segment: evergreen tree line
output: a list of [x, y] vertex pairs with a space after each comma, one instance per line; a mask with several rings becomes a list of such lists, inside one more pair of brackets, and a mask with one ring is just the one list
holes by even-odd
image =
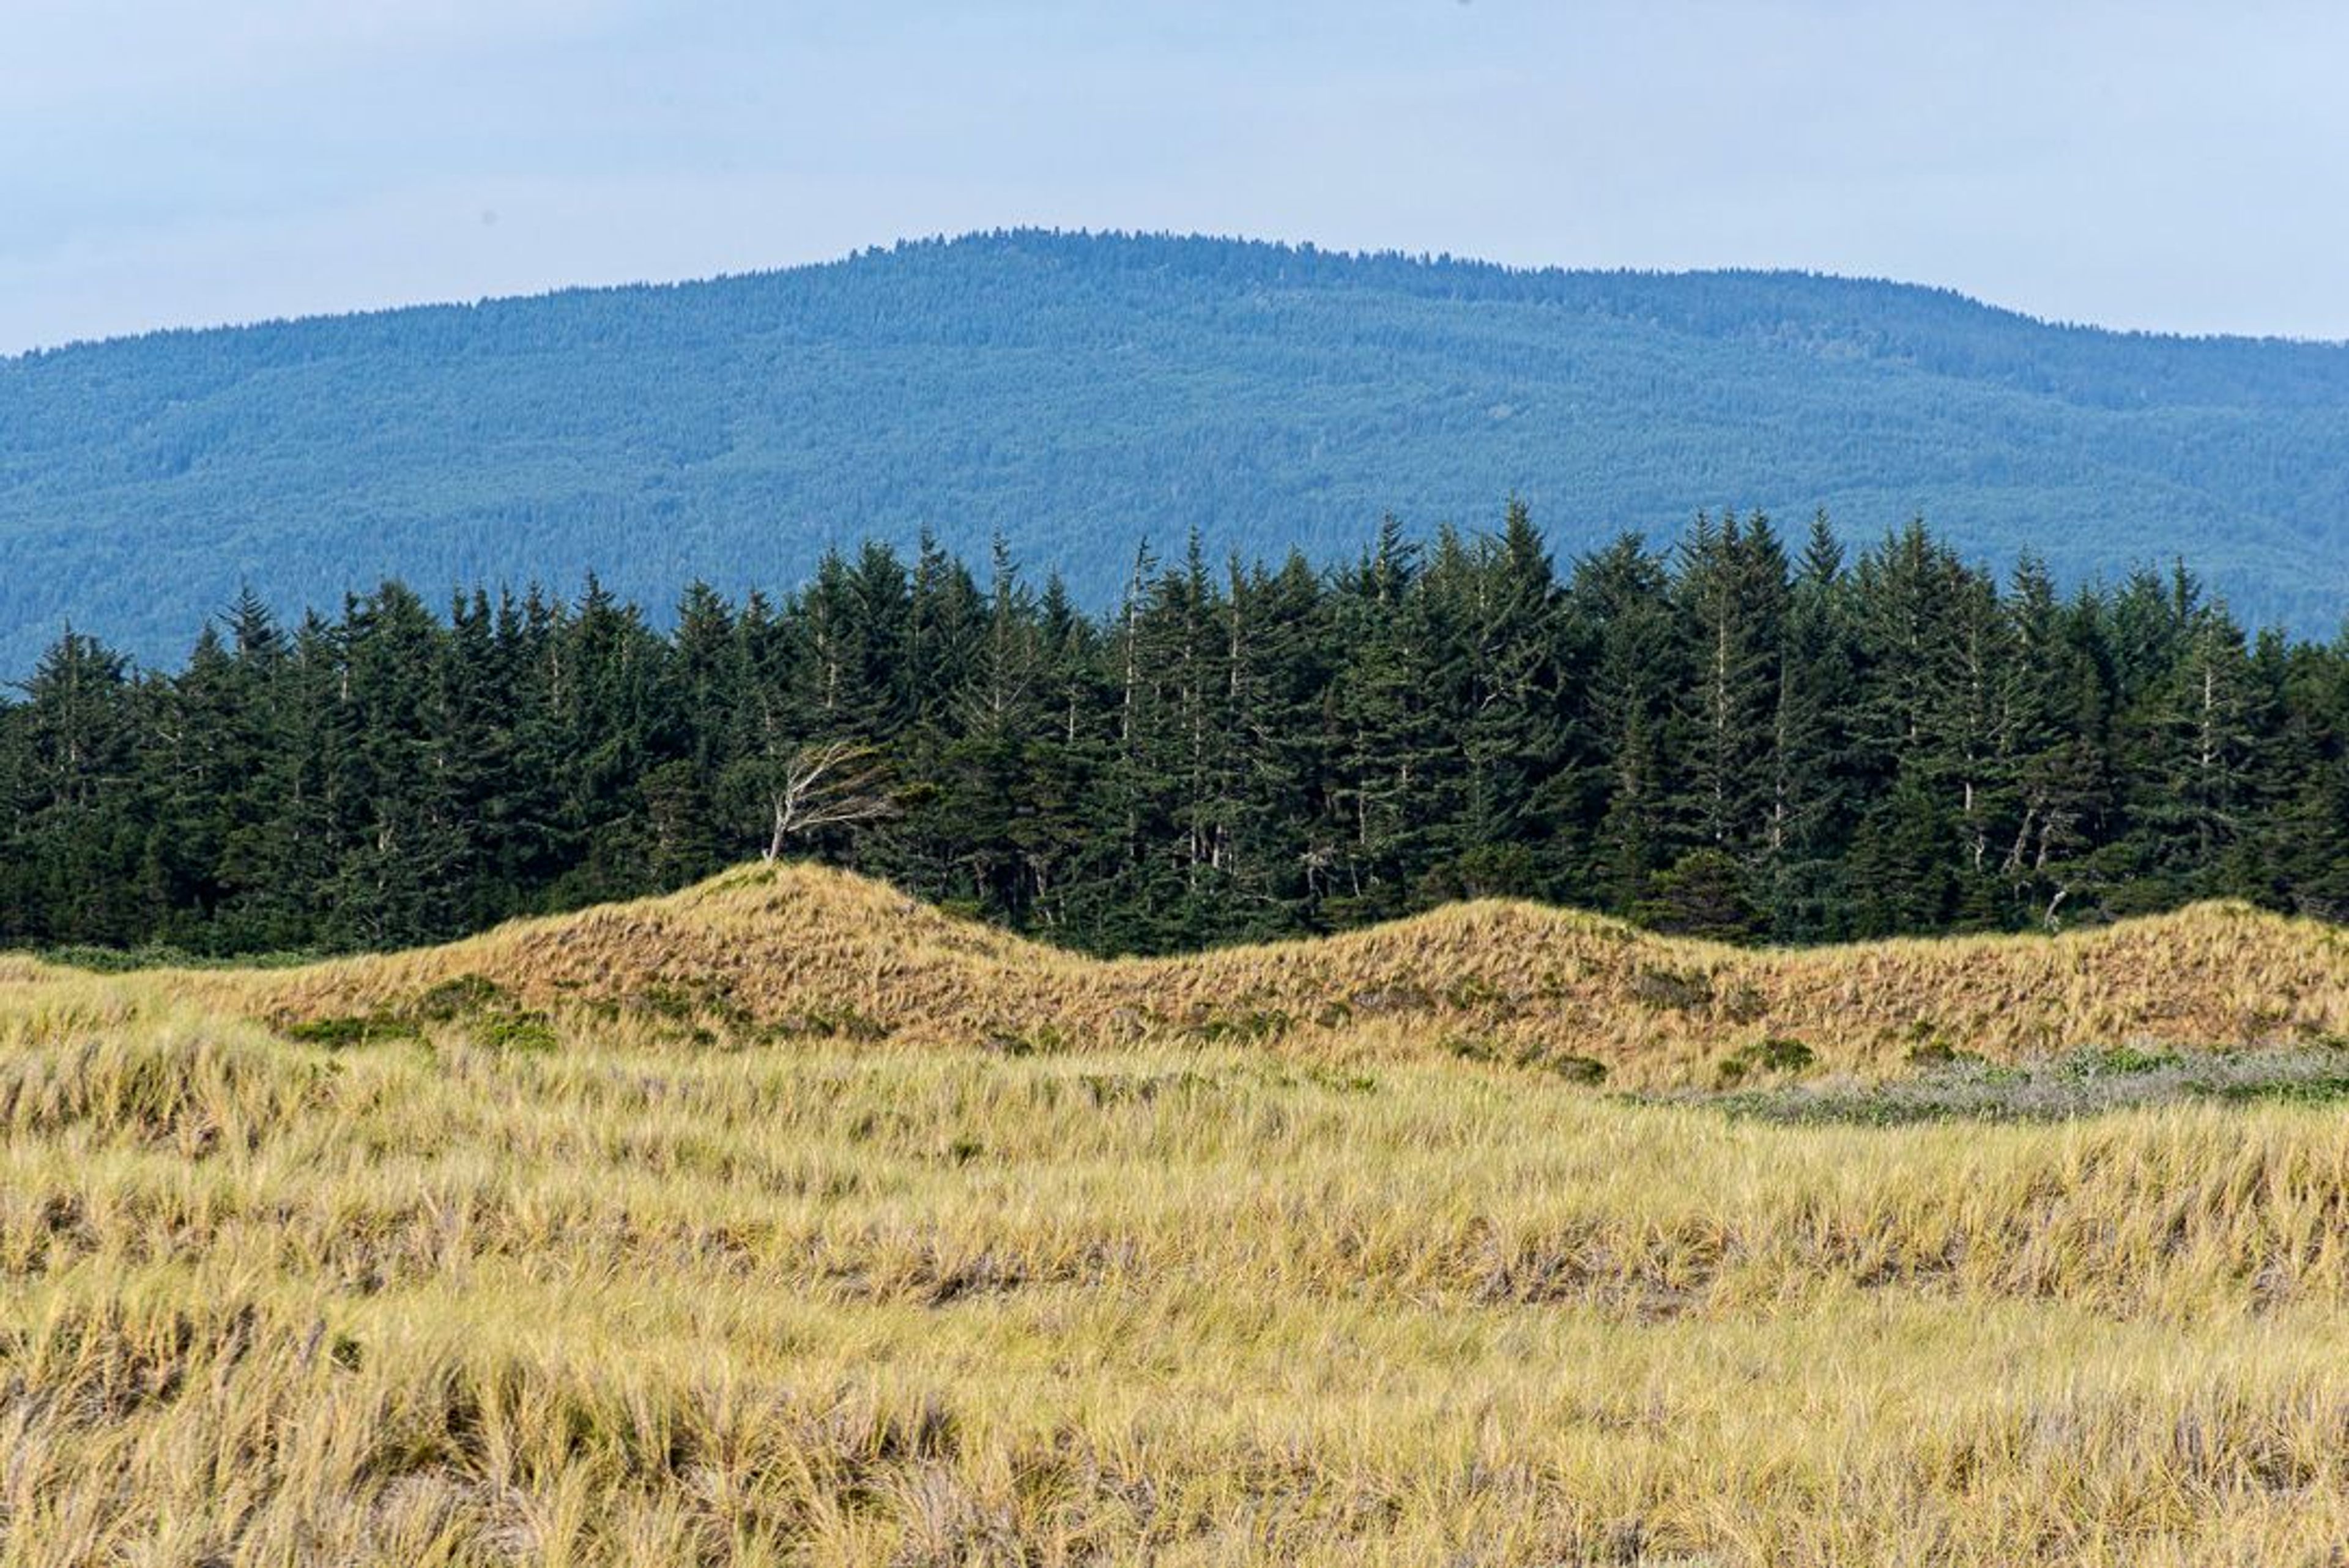
[[512, 915], [669, 889], [770, 850], [854, 866], [930, 898], [1090, 951], [1152, 951], [1353, 926], [1466, 895], [1522, 894], [1619, 913], [1662, 928], [1770, 941], [2062, 926], [2221, 895], [2349, 918], [2349, 636], [2326, 646], [2246, 632], [2181, 569], [2064, 595], [2029, 562], [2001, 582], [1915, 524], [1848, 561], [1821, 519], [1794, 551], [1764, 517], [1702, 518], [1669, 551], [1627, 537], [1560, 570], [1520, 504], [1496, 531], [1412, 542], [1392, 522], [1344, 569], [1136, 557], [1122, 603], [1100, 616], [1023, 578], [1002, 549], [978, 573], [936, 547], [836, 553], [788, 598], [688, 589], [667, 632], [592, 582], [577, 600], [471, 591], [440, 614], [398, 583], [284, 625], [251, 593], [203, 631], [177, 673], [146, 672], [88, 636], [67, 632], [0, 714], [0, 944], [164, 944], [200, 953], [382, 947], [450, 936]]

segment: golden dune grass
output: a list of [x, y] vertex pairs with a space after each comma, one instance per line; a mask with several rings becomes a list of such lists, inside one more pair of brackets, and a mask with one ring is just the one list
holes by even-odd
[[1942, 1044], [2006, 1059], [2124, 1042], [2225, 1047], [2349, 1036], [2349, 934], [2324, 925], [2220, 903], [2062, 937], [1991, 937], [1758, 952], [1660, 937], [1609, 920], [1519, 903], [1485, 901], [1347, 935], [1154, 960], [1091, 961], [947, 915], [876, 882], [818, 867], [747, 867], [673, 896], [513, 924], [444, 947], [254, 975], [189, 977], [184, 983], [254, 1014], [288, 1021], [397, 1008], [452, 976], [481, 975], [536, 1007], [665, 1004], [720, 1029], [747, 1023], [788, 1035], [1050, 1049], [1278, 1039], [1312, 1053], [1419, 1050], [1447, 1038], [1491, 1057], [1580, 1055], [1606, 1064], [1615, 1085], [1657, 1087], [1708, 1080], [1721, 1057], [1770, 1036], [1800, 1040], [1831, 1069], [1897, 1071], [1919, 1045]]
[[[1733, 954], [1516, 906], [1475, 906], [1350, 939], [1143, 965], [1090, 965], [944, 919], [870, 883], [790, 870], [436, 950], [287, 973], [89, 976], [0, 960], [0, 1564], [1082, 1564], [1089, 1563], [2335, 1564], [2349, 1528], [2349, 1122], [2335, 1109], [2182, 1105], [2051, 1125], [1782, 1128], [1608, 1099], [1545, 1073], [1467, 1067], [1430, 1042], [1444, 1031], [1620, 1016], [1599, 1047], [1706, 1060], [1743, 1031], [1785, 1028], [1871, 1062], [1902, 1047], [1917, 1000], [1988, 983], [2051, 1013], [2067, 997], [2130, 1034], [2231, 1015], [2241, 1030], [2331, 1027], [2340, 993], [2325, 934], [2216, 908], [2065, 942], [1906, 944], [1812, 954]], [[475, 974], [553, 1013], [552, 1048], [491, 1048], [463, 1015], [337, 1050], [292, 1040], [264, 1020], [364, 1013]], [[1767, 1022], [1641, 1000], [1641, 965], [1766, 992]], [[1254, 1039], [1215, 1020], [1407, 984], [1424, 995]], [[2245, 965], [2300, 988], [2257, 1021], [2209, 995]], [[631, 1005], [667, 985], [722, 1029], [698, 1047], [672, 1005]], [[955, 1029], [1060, 1033], [1026, 1056]]]

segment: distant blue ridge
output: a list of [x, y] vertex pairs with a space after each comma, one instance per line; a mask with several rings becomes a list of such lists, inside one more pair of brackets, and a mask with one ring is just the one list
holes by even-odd
[[430, 597], [481, 581], [575, 590], [590, 571], [622, 596], [663, 604], [696, 576], [731, 593], [798, 584], [827, 545], [920, 535], [975, 561], [999, 534], [1031, 573], [1057, 568], [1089, 604], [1113, 598], [1144, 538], [1169, 555], [1195, 530], [1210, 554], [1356, 556], [1390, 511], [1413, 527], [1495, 524], [1506, 496], [1521, 495], [1562, 554], [1632, 530], [1669, 538], [1700, 509], [1764, 510], [1794, 528], [1821, 507], [1860, 542], [1920, 515], [1972, 558], [2002, 566], [2030, 552], [2072, 584], [2183, 558], [2248, 623], [2329, 638], [2349, 611], [2349, 345], [2117, 333], [2043, 323], [1936, 289], [1786, 273], [1564, 272], [1216, 239], [1019, 231], [903, 244], [818, 266], [719, 279], [140, 336], [0, 359], [0, 676], [21, 676], [66, 623], [168, 665], [244, 583], [289, 611], [397, 575]]

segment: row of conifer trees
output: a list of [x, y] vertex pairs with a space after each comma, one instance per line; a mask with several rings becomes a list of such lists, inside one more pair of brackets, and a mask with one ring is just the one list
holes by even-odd
[[1916, 524], [1848, 559], [1822, 521], [1794, 549], [1761, 517], [1704, 519], [1664, 551], [1630, 538], [1559, 568], [1521, 506], [1496, 531], [1414, 542], [1391, 523], [1344, 569], [1139, 557], [1123, 603], [1092, 615], [1001, 557], [973, 569], [926, 546], [909, 560], [881, 545], [832, 557], [804, 588], [781, 598], [688, 588], [665, 628], [592, 584], [577, 600], [470, 591], [440, 614], [397, 583], [286, 624], [250, 594], [203, 631], [180, 670], [145, 672], [84, 634], [60, 637], [0, 717], [0, 944], [148, 945], [220, 953], [410, 944], [528, 913], [669, 888], [770, 850], [857, 866], [919, 893], [1092, 951], [1147, 951], [1346, 927], [1470, 894], [1528, 895], [1618, 912], [1665, 928], [1773, 941], [2069, 924], [2224, 894], [2337, 918], [2349, 914], [2349, 648], [2249, 635], [2180, 569], [2065, 593], [2033, 563], [1993, 576]]

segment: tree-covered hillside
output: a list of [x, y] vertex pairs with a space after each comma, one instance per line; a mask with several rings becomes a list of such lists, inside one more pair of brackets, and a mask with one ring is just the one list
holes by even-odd
[[460, 583], [543, 580], [567, 593], [592, 568], [618, 593], [657, 603], [693, 576], [733, 591], [802, 582], [827, 543], [934, 534], [949, 551], [978, 555], [994, 534], [1097, 605], [1117, 592], [1137, 538], [1340, 555], [1392, 508], [1413, 529], [1482, 517], [1496, 492], [1525, 496], [1570, 551], [1633, 528], [1668, 538], [1699, 508], [1734, 504], [1806, 517], [1821, 505], [1861, 541], [1922, 512], [1970, 555], [1999, 567], [2032, 549], [2066, 583], [2189, 554], [2245, 620], [2329, 635], [2349, 601], [2349, 346], [2129, 335], [2047, 325], [1930, 289], [1764, 273], [1661, 275], [1544, 272], [1211, 240], [1014, 232], [910, 245], [818, 267], [713, 281], [150, 336], [0, 360], [0, 674], [21, 676], [67, 620], [149, 660], [177, 654], [187, 629], [257, 583], [289, 610], [396, 574], [433, 593]]

